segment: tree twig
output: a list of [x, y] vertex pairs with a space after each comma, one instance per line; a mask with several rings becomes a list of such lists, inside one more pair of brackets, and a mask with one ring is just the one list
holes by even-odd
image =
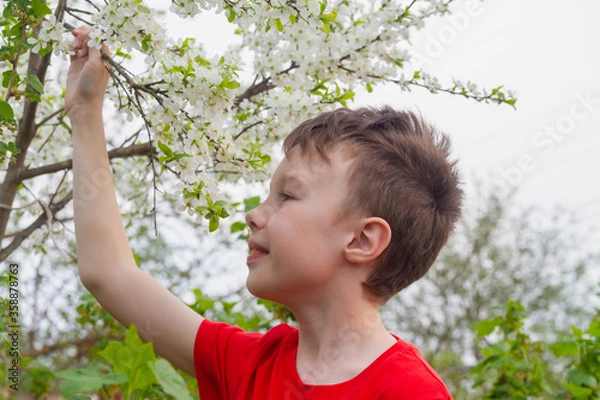
[[46, 123], [57, 115], [61, 114], [64, 110], [64, 106], [53, 112], [49, 115], [43, 118], [40, 122], [36, 123], [36, 128], [35, 126], [36, 131], [40, 127], [46, 124]]
[[4, 261], [9, 255], [21, 245], [21, 243], [35, 231], [47, 222], [49, 217], [48, 213], [55, 214], [63, 208], [72, 200], [73, 193], [71, 189], [69, 193], [56, 203], [51, 204], [47, 206], [47, 211], [45, 211], [33, 222], [26, 228], [15, 235], [14, 238], [8, 246], [0, 250], [0, 261]]
[[[150, 156], [155, 152], [151, 142], [147, 142], [140, 144], [136, 144], [126, 147], [119, 148], [111, 150], [108, 153], [109, 159], [120, 158], [125, 158], [135, 156]], [[46, 174], [53, 173], [58, 171], [72, 168], [72, 159], [55, 163], [35, 168], [25, 170], [20, 176], [20, 181], [22, 181]]]

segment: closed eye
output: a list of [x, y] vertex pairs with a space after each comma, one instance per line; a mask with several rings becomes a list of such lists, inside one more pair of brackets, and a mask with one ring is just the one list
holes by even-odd
[[283, 201], [293, 200], [294, 198], [293, 196], [288, 193], [284, 192], [278, 192], [278, 197]]

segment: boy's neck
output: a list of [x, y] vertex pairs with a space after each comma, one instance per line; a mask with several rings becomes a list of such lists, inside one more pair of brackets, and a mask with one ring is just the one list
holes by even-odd
[[299, 326], [299, 341], [296, 365], [299, 375], [305, 384], [319, 385], [340, 383], [348, 380], [356, 376], [397, 341], [384, 327], [379, 316], [379, 307], [362, 299], [358, 301], [354, 300], [350, 308], [347, 301], [339, 302], [335, 305], [321, 306], [307, 310], [295, 311]]

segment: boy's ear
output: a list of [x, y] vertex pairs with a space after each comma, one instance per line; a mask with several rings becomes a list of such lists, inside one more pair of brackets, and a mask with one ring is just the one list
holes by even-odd
[[347, 260], [353, 263], [367, 263], [373, 261], [378, 258], [389, 245], [391, 238], [391, 229], [387, 221], [379, 217], [371, 217], [362, 219], [361, 224], [356, 231], [352, 240], [346, 247], [344, 251]]

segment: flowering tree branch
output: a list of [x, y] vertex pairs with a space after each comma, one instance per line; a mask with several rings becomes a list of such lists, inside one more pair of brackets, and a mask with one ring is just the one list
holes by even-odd
[[[135, 144], [125, 147], [112, 149], [108, 153], [109, 159], [126, 158], [137, 156], [151, 156], [155, 153], [154, 146], [149, 142], [145, 142], [147, 143]], [[24, 170], [20, 176], [19, 181], [22, 182], [28, 179], [31, 179], [42, 175], [54, 173], [63, 170], [67, 170], [72, 168], [72, 159], [70, 159], [34, 168]]]
[[[178, 0], [171, 5], [170, 11], [187, 18], [208, 10], [220, 12], [235, 28], [242, 41], [215, 55], [208, 55], [193, 37], [172, 41], [157, 22], [152, 10], [137, 2], [107, 2], [103, 4], [88, 0], [74, 7], [62, 0], [55, 12], [20, 39], [24, 51], [30, 51], [30, 66], [42, 83], [51, 52], [67, 54], [71, 51], [66, 36], [73, 23], [87, 22], [90, 26], [90, 45], [100, 48], [103, 42], [114, 56], [103, 55], [113, 81], [107, 96], [116, 103], [120, 114], [125, 114], [132, 124], [141, 123], [148, 136], [144, 144], [134, 144], [126, 149], [114, 149], [108, 154], [117, 158], [151, 154], [149, 168], [156, 194], [155, 160], [161, 165], [161, 171], [172, 171], [181, 185], [180, 206], [201, 217], [209, 215], [213, 227], [232, 211], [228, 198], [219, 188], [218, 180], [263, 180], [271, 149], [299, 122], [324, 110], [349, 105], [358, 89], [365, 88], [371, 92], [376, 85], [394, 83], [402, 90], [420, 87], [435, 93], [457, 94], [476, 101], [515, 105], [513, 94], [499, 86], [489, 90], [479, 88], [473, 83], [455, 79], [452, 84], [444, 86], [426, 71], [413, 68], [410, 36], [415, 29], [421, 29], [429, 17], [447, 14], [453, 1], [428, 0], [418, 1], [383, 0], [372, 2], [335, 1], [326, 3], [315, 0], [303, 2], [288, 1]], [[60, 118], [39, 148], [41, 153], [57, 148], [56, 141], [69, 128], [62, 122], [60, 109], [49, 111], [36, 125], [33, 121], [37, 102], [25, 103], [14, 145], [15, 150], [5, 174], [0, 203], [12, 206], [19, 181], [70, 169], [70, 161], [42, 162], [24, 162], [36, 131], [41, 130], [55, 117]], [[10, 212], [4, 208], [0, 210], [0, 232], [5, 232]], [[239, 58], [243, 49], [252, 55], [252, 60], [244, 65]], [[254, 76], [253, 82], [244, 82], [240, 76]], [[143, 69], [129, 59], [143, 61]]]
[[[19, 176], [24, 168], [27, 155], [27, 151], [37, 131], [36, 127], [35, 118], [38, 106], [38, 101], [26, 100], [23, 106], [23, 110], [15, 140], [15, 145], [20, 151], [14, 158], [14, 162], [10, 163], [6, 171], [0, 190], [0, 204], [12, 205], [20, 183]], [[50, 63], [51, 53], [49, 53], [44, 56], [40, 56], [36, 54], [31, 54], [29, 60], [27, 71], [27, 76], [34, 75], [39, 82], [44, 82], [47, 70]], [[11, 211], [4, 208], [0, 208], [0, 238], [5, 234]], [[66, 0], [60, 0], [55, 11], [54, 16], [60, 20], [63, 16]], [[20, 52], [17, 52], [17, 60], [20, 56]]]

